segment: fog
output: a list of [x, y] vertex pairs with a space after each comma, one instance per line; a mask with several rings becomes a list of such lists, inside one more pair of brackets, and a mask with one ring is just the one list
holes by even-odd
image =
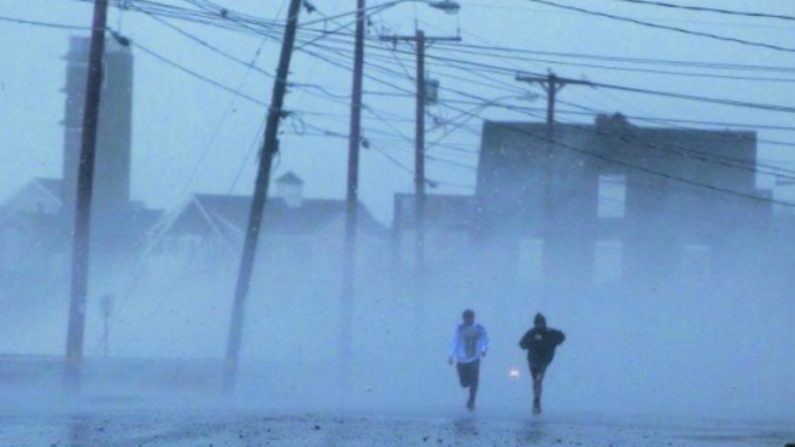
[[[531, 396], [525, 358], [517, 343], [537, 311], [545, 312], [551, 326], [564, 330], [568, 336], [549, 372], [545, 398], [559, 411], [790, 418], [795, 366], [791, 340], [793, 308], [790, 296], [792, 254], [767, 240], [762, 260], [755, 257], [759, 247], [744, 252], [734, 240], [730, 276], [694, 285], [674, 280], [669, 284], [546, 286], [517, 281], [504, 267], [504, 256], [465, 239], [458, 243], [441, 231], [429, 231], [428, 271], [420, 287], [411, 264], [412, 244], [402, 246], [404, 258], [396, 260], [389, 238], [360, 237], [352, 337], [353, 361], [346, 369], [339, 359], [342, 225], [339, 221], [319, 247], [312, 237], [264, 236], [246, 311], [239, 387], [235, 399], [244, 405], [309, 409], [455, 410], [464, 401], [452, 368], [446, 364], [449, 342], [463, 309], [472, 308], [489, 333], [492, 347], [483, 362], [480, 403], [484, 411], [528, 409]], [[94, 258], [86, 331], [86, 390], [111, 388], [111, 395], [151, 396], [185, 393], [200, 400], [220, 398], [220, 381], [238, 253], [198, 246], [175, 254], [151, 252], [137, 259]], [[38, 274], [36, 280], [3, 289], [2, 349], [4, 356], [5, 385], [19, 390], [47, 383], [48, 395], [60, 388], [59, 360], [64, 344], [68, 297], [66, 279]], [[113, 293], [113, 311], [109, 319], [109, 358], [103, 358], [103, 321], [99, 294]], [[510, 367], [522, 371], [518, 381], [508, 377]], [[25, 374], [40, 363], [42, 372]]]
[[[413, 162], [413, 47], [377, 48], [376, 34], [411, 34], [411, 21], [436, 35], [461, 35], [467, 43], [515, 48], [745, 65], [730, 72], [710, 65], [702, 70], [739, 77], [751, 65], [788, 75], [791, 60], [766, 50], [693, 39], [589, 19], [517, 0], [493, 9], [463, 1], [460, 16], [440, 19], [419, 5], [402, 5], [372, 19], [365, 72], [398, 83], [407, 93], [367, 77], [352, 293], [344, 292], [346, 162], [351, 53], [331, 50], [353, 42], [349, 36], [315, 49], [343, 66], [297, 49], [276, 158], [244, 314], [240, 363], [233, 392], [225, 393], [222, 386], [235, 290], [272, 79], [218, 57], [136, 12], [112, 9], [109, 24], [141, 47], [108, 37], [96, 169], [81, 393], [69, 394], [63, 383], [71, 281], [74, 209], [87, 44], [85, 30], [33, 28], [24, 19], [86, 26], [90, 5], [0, 5], [0, 14], [24, 21], [0, 21], [0, 58], [16, 54], [0, 73], [0, 140], [0, 215], [0, 412], [112, 409], [260, 411], [270, 414], [462, 416], [466, 397], [448, 360], [451, 340], [466, 308], [487, 331], [491, 345], [481, 363], [477, 415], [494, 418], [530, 416], [533, 394], [526, 354], [518, 345], [538, 311], [566, 335], [544, 381], [545, 417], [592, 417], [787, 422], [795, 420], [795, 300], [795, 223], [792, 198], [791, 114], [668, 97], [658, 98], [571, 83], [560, 94], [554, 130], [544, 121], [545, 93], [539, 85], [517, 84], [508, 70], [553, 71], [568, 78], [767, 105], [792, 104], [791, 81], [760, 82], [619, 72], [566, 64], [567, 58], [529, 64], [498, 52], [456, 53], [449, 42], [428, 47], [429, 54], [466, 60], [469, 68], [429, 56], [429, 75], [441, 81], [439, 104], [427, 106], [428, 175], [422, 245], [417, 243]], [[271, 74], [278, 58], [278, 38], [175, 20], [184, 29]], [[717, 32], [727, 25], [735, 37], [785, 44], [781, 27], [702, 21], [686, 12], [639, 15], [629, 5], [610, 12]], [[351, 5], [316, 1], [320, 13], [302, 21], [350, 11]], [[233, 10], [263, 16], [255, 1], [223, 2]], [[148, 47], [199, 73], [191, 75], [150, 56]], [[565, 30], [594, 26], [589, 42]], [[285, 11], [269, 4], [266, 17], [283, 22]], [[731, 1], [732, 9], [755, 9], [756, 2]], [[780, 14], [795, 14], [793, 7], [765, 5]], [[313, 49], [312, 36], [299, 34], [299, 45]], [[203, 76], [232, 88], [214, 88]]]

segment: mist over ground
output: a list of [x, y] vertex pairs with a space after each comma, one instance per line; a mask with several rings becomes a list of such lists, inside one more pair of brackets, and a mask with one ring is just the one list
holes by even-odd
[[[479, 407], [482, 411], [528, 411], [532, 394], [525, 358], [517, 343], [538, 310], [546, 313], [550, 326], [564, 330], [568, 337], [550, 368], [545, 390], [548, 411], [773, 418], [792, 418], [795, 366], [791, 339], [793, 308], [790, 295], [767, 283], [764, 276], [736, 274], [735, 280], [722, 286], [617, 288], [531, 287], [505, 280], [505, 275], [489, 269], [490, 260], [475, 249], [457, 251], [426, 280], [426, 289], [419, 294], [412, 280], [413, 268], [395, 269], [390, 258], [363, 256], [357, 284], [352, 342], [354, 359], [348, 370], [340, 363], [340, 267], [331, 254], [295, 259], [267, 255], [266, 240], [253, 284], [244, 328], [241, 375], [236, 401], [246, 406], [303, 409], [417, 410], [446, 408], [456, 412], [465, 400], [452, 368], [446, 363], [450, 340], [464, 308], [473, 308], [490, 335], [491, 347], [483, 362]], [[167, 398], [176, 392], [201, 400], [221, 398], [220, 381], [236, 262], [232, 255], [224, 262], [197, 262], [172, 268], [127, 269], [136, 275], [103, 275], [96, 269], [95, 280], [101, 290], [123, 290], [110, 319], [109, 359], [102, 359], [103, 322], [97, 300], [89, 301], [86, 336], [87, 371], [86, 390], [112, 388], [113, 394], [133, 399], [144, 396], [176, 405]], [[7, 377], [3, 385], [19, 392], [31, 387], [48, 399], [58, 394], [67, 305], [66, 288], [39, 282], [22, 299], [5, 291], [0, 340], [4, 369], [12, 371], [22, 356], [47, 365], [46, 372]], [[508, 377], [511, 367], [522, 371], [518, 381]]]

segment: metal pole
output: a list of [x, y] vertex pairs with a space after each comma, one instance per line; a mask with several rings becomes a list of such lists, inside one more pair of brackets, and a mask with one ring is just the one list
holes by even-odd
[[342, 364], [346, 374], [351, 361], [352, 347], [352, 324], [355, 299], [356, 247], [357, 227], [359, 160], [359, 151], [361, 143], [361, 119], [364, 55], [365, 15], [365, 0], [357, 0], [357, 20], [356, 24], [352, 89], [352, 102], [351, 106], [348, 159], [348, 172], [346, 202], [346, 222], [345, 233], [342, 287], [342, 319], [340, 351]]
[[415, 264], [417, 275], [416, 279], [422, 288], [421, 278], [424, 274], [425, 262], [425, 230], [424, 226], [425, 220], [425, 143], [425, 126], [424, 121], [425, 113], [425, 35], [423, 31], [417, 29], [415, 38], [417, 47], [416, 52], [416, 71], [417, 87], [416, 112], [415, 159]]
[[103, 319], [103, 357], [107, 358], [109, 354], [109, 345], [110, 319], [113, 309], [113, 300], [112, 296], [107, 294], [102, 297], [100, 302]]
[[548, 101], [547, 108], [547, 137], [551, 145], [553, 143], [555, 135], [555, 111], [556, 95], [558, 88], [558, 81], [556, 75], [552, 73], [548, 74], [547, 87], [547, 97]]
[[85, 321], [86, 300], [88, 284], [90, 229], [91, 211], [96, 144], [103, 71], [102, 66], [104, 50], [107, 15], [107, 0], [96, 0], [94, 4], [89, 62], [82, 132], [82, 142], [77, 183], [77, 194], [73, 241], [71, 288], [64, 379], [66, 388], [69, 392], [76, 393], [80, 391]]
[[287, 85], [287, 80], [294, 43], [301, 0], [291, 0], [288, 11], [287, 21], [276, 78], [274, 81], [272, 99], [268, 112], [262, 150], [260, 154], [260, 160], [240, 264], [233, 305], [227, 345], [223, 384], [224, 392], [231, 392], [234, 387], [238, 366], [245, 306], [250, 284], [256, 253], [259, 234], [266, 202], [273, 156], [278, 151], [278, 127], [283, 114], [282, 108]]
[[543, 272], [546, 277], [545, 283], [549, 285], [558, 277], [557, 260], [557, 238], [553, 228], [556, 221], [554, 214], [556, 209], [554, 203], [556, 195], [556, 191], [553, 184], [555, 164], [555, 111], [556, 95], [558, 88], [557, 78], [553, 73], [549, 73], [546, 84], [547, 100], [547, 130], [546, 157], [544, 165], [544, 177], [545, 181], [544, 202], [545, 207], [544, 214], [544, 243], [543, 247], [544, 265]]

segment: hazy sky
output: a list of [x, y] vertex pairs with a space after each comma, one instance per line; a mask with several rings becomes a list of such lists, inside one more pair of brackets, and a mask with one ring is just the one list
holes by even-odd
[[[256, 168], [251, 149], [258, 141], [265, 112], [264, 108], [184, 73], [136, 49], [133, 138], [133, 197], [156, 207], [173, 208], [192, 191], [250, 193]], [[463, 1], [459, 16], [448, 16], [419, 4], [405, 3], [374, 17], [377, 27], [412, 34], [416, 22], [430, 35], [454, 35], [459, 25], [464, 42], [545, 51], [795, 67], [795, 54], [723, 42], [563, 11], [526, 0]], [[60, 176], [63, 133], [59, 122], [63, 115], [65, 63], [69, 35], [75, 32], [0, 21], [0, 201], [34, 176]], [[313, 126], [347, 135], [347, 99], [330, 97], [315, 87], [290, 91], [286, 108], [302, 112], [283, 122], [282, 146], [275, 174], [292, 170], [305, 179], [307, 196], [342, 198], [345, 186], [347, 141], [341, 138], [318, 136]], [[392, 194], [412, 190], [412, 176], [396, 163], [412, 167], [414, 99], [366, 95], [365, 132], [373, 147], [362, 155], [361, 197], [380, 220], [391, 220]], [[652, 89], [791, 106], [795, 103], [793, 83], [710, 79], [625, 72], [460, 54], [439, 46], [429, 49], [429, 55], [478, 61], [539, 72], [551, 67], [560, 75]], [[141, 45], [210, 78], [267, 103], [273, 80], [216, 54], [142, 14], [128, 11], [121, 16], [113, 9], [108, 23]], [[572, 86], [565, 89], [560, 99], [584, 106], [645, 116], [793, 126], [793, 115], [690, 102]], [[710, 33], [795, 48], [795, 32], [790, 22], [677, 11], [610, 0], [588, 1], [557, 0], [562, 3]], [[442, 140], [450, 145], [428, 149], [430, 156], [448, 161], [429, 160], [428, 178], [444, 182], [437, 192], [471, 193], [479, 138], [480, 118], [475, 118]], [[443, 100], [465, 99], [444, 88], [461, 90], [490, 99], [519, 94], [504, 88], [521, 88], [512, 75], [460, 70], [429, 59], [428, 72], [441, 81]], [[0, 0], [0, 16], [87, 26], [91, 18], [91, 5], [74, 0]], [[350, 71], [338, 68], [298, 51], [290, 81], [317, 84], [333, 95], [350, 94]], [[174, 20], [179, 27], [246, 61], [252, 58], [264, 38]], [[795, 15], [795, 1], [718, 0], [681, 3]], [[216, 0], [221, 5], [268, 19], [283, 18], [286, 1]], [[792, 147], [760, 144], [760, 159], [795, 167]], [[373, 63], [413, 75], [415, 66], [408, 55], [401, 64], [386, 51], [368, 51]], [[257, 65], [273, 73], [280, 44], [266, 38]], [[353, 10], [354, 0], [314, 0], [318, 10], [330, 15]], [[481, 115], [494, 119], [538, 120], [529, 115], [488, 107]], [[367, 72], [407, 89], [413, 89], [412, 80], [384, 74], [371, 65]], [[794, 142], [793, 132], [762, 130], [759, 138]], [[450, 118], [460, 113], [444, 105], [429, 109], [436, 116]], [[733, 72], [725, 74], [785, 78], [795, 75], [784, 73]], [[364, 89], [379, 92], [395, 91], [368, 80]], [[591, 120], [586, 117], [560, 114], [560, 122]], [[306, 49], [343, 61], [339, 56], [309, 45]], [[322, 39], [316, 43], [346, 48], [342, 42]], [[429, 133], [429, 143], [445, 133], [442, 129]], [[191, 7], [187, 1], [161, 0], [182, 7]], [[772, 179], [760, 179], [761, 186], [770, 186]], [[301, 20], [314, 20], [322, 17], [316, 13]], [[543, 107], [543, 99], [528, 106]], [[508, 87], [491, 87], [500, 81]]]

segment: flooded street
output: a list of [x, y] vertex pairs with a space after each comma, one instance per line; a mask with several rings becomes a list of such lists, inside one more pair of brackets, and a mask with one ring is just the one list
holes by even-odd
[[85, 446], [261, 446], [370, 446], [393, 447], [416, 446], [635, 446], [680, 446], [695, 447], [728, 446], [744, 447], [783, 446], [795, 440], [795, 429], [784, 424], [723, 422], [685, 423], [634, 420], [626, 423], [586, 416], [545, 415], [538, 418], [531, 417], [457, 414], [422, 417], [405, 415], [368, 415], [328, 416], [308, 414], [278, 415], [262, 411], [230, 412], [223, 414], [211, 411], [189, 412], [159, 410], [151, 412], [88, 412], [75, 414], [14, 416], [8, 415], [0, 418], [0, 445]]

